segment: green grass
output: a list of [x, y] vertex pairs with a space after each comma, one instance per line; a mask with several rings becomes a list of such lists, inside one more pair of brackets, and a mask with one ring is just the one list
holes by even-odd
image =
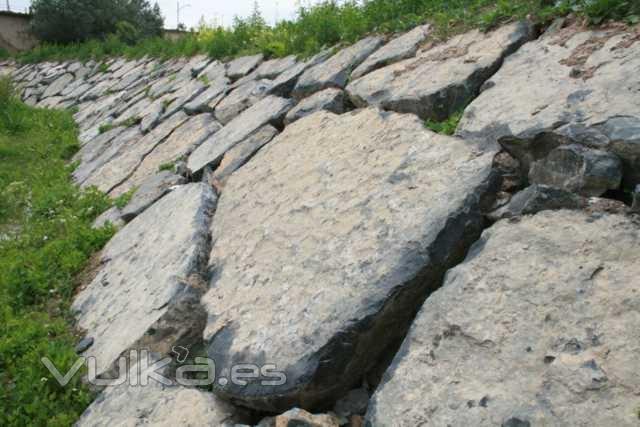
[[11, 56], [10, 54], [6, 49], [0, 48], [0, 60], [2, 60], [10, 58]]
[[95, 59], [99, 60], [110, 56], [141, 57], [145, 55], [162, 59], [199, 54], [206, 54], [216, 59], [224, 59], [236, 56], [261, 52], [270, 57], [279, 57], [289, 55], [309, 56], [326, 47], [354, 42], [371, 32], [386, 33], [406, 30], [426, 22], [433, 24], [438, 37], [444, 38], [471, 28], [489, 29], [507, 21], [529, 17], [538, 22], [547, 22], [551, 19], [573, 12], [596, 24], [609, 19], [625, 20], [631, 23], [640, 21], [640, 2], [636, 0], [392, 0], [367, 0], [361, 1], [348, 0], [344, 1], [324, 1], [312, 6], [299, 8], [296, 20], [283, 21], [274, 26], [268, 26], [257, 10], [246, 19], [235, 18], [232, 27], [204, 26], [177, 41], [171, 41], [160, 38], [151, 38], [129, 45], [113, 34], [105, 39], [65, 45], [43, 45], [18, 57], [23, 62], [75, 59], [84, 60]]
[[454, 113], [445, 120], [440, 122], [429, 120], [425, 121], [425, 126], [435, 132], [440, 134], [449, 135], [453, 135], [462, 117], [464, 109], [460, 109], [460, 110]]
[[115, 206], [120, 209], [122, 209], [128, 205], [136, 191], [136, 188], [134, 188], [121, 195], [113, 201], [114, 206]]
[[73, 332], [73, 322], [69, 307], [77, 282], [77, 276], [85, 267], [90, 256], [102, 247], [114, 232], [112, 228], [92, 229], [91, 224], [95, 217], [111, 205], [110, 199], [93, 189], [82, 191], [72, 184], [68, 160], [78, 147], [76, 127], [69, 112], [31, 108], [16, 99], [8, 80], [0, 80], [0, 237], [0, 298], [0, 426], [67, 426], [72, 424], [94, 397], [77, 376], [64, 388], [59, 386], [39, 360], [46, 355], [62, 371], [66, 371], [76, 360], [74, 346], [78, 339]]

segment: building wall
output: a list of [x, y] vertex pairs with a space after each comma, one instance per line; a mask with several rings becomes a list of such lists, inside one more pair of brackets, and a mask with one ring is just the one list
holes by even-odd
[[20, 14], [8, 12], [0, 12], [0, 47], [13, 53], [30, 49], [37, 45], [38, 41], [29, 31], [30, 16], [25, 14]]

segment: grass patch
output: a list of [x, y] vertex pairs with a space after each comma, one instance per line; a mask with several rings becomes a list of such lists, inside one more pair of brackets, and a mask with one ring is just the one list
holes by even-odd
[[452, 114], [445, 120], [440, 122], [429, 120], [425, 121], [425, 126], [429, 129], [437, 133], [447, 135], [452, 135], [454, 134], [463, 114], [463, 109], [462, 109]]
[[159, 172], [165, 171], [169, 171], [173, 172], [175, 169], [175, 163], [173, 162], [167, 162], [169, 163], [164, 163], [159, 166], [158, 171]]
[[107, 132], [111, 130], [115, 127], [112, 123], [108, 123], [106, 124], [100, 125], [98, 130], [100, 135]]
[[11, 55], [6, 49], [2, 48], [0, 48], [0, 60], [4, 60], [10, 58], [11, 56]]
[[72, 424], [94, 397], [81, 382], [78, 374], [65, 388], [59, 386], [39, 360], [46, 355], [62, 371], [67, 370], [76, 360], [74, 348], [77, 338], [72, 332], [73, 321], [69, 310], [70, 302], [77, 284], [75, 279], [85, 266], [90, 256], [102, 247], [114, 232], [112, 228], [92, 229], [91, 224], [95, 217], [110, 206], [111, 202], [105, 195], [93, 189], [83, 191], [72, 184], [68, 160], [78, 148], [77, 129], [69, 112], [28, 107], [16, 98], [8, 80], [0, 80], [0, 426], [44, 425], [53, 426], [67, 426]]
[[489, 29], [507, 21], [528, 17], [538, 22], [546, 22], [556, 17], [572, 13], [588, 18], [590, 22], [596, 24], [611, 19], [634, 23], [640, 21], [640, 2], [636, 0], [379, 0], [344, 1], [328, 0], [309, 6], [300, 6], [294, 20], [280, 22], [274, 26], [267, 25], [258, 10], [245, 19], [236, 18], [231, 27], [203, 26], [177, 41], [172, 41], [159, 37], [142, 40], [132, 46], [114, 34], [103, 39], [65, 45], [44, 44], [26, 53], [19, 55], [20, 60], [26, 62], [39, 62], [47, 60], [92, 59], [100, 60], [112, 56], [121, 56], [137, 58], [147, 55], [162, 59], [200, 54], [206, 54], [215, 59], [224, 59], [246, 54], [263, 53], [270, 57], [280, 57], [292, 54], [303, 56], [309, 56], [327, 47], [354, 42], [370, 33], [388, 33], [406, 30], [429, 21], [434, 27], [437, 35], [442, 38], [473, 28]]
[[122, 209], [128, 205], [136, 191], [136, 188], [132, 188], [132, 189], [116, 198], [113, 202], [114, 206], [115, 206], [119, 209]]

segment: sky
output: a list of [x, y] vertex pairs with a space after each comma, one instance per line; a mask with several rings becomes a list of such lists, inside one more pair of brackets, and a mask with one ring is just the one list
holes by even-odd
[[[203, 15], [207, 23], [215, 22], [230, 25], [235, 14], [242, 17], [250, 15], [253, 9], [254, 0], [180, 0], [180, 6], [191, 5], [182, 9], [180, 13], [180, 21], [185, 24], [188, 28], [197, 26]], [[273, 23], [277, 20], [294, 18], [300, 0], [257, 0], [258, 6], [267, 22]], [[157, 0], [165, 18], [165, 28], [176, 28], [177, 0]]]
[[[179, 0], [181, 6], [180, 19], [188, 28], [196, 27], [203, 15], [207, 23], [215, 22], [230, 26], [235, 15], [246, 17], [252, 12], [254, 0]], [[318, 0], [257, 0], [260, 9], [267, 22], [273, 24], [276, 20], [289, 19], [293, 18], [300, 2], [307, 4]], [[178, 0], [157, 0], [165, 19], [165, 28], [176, 28], [177, 18], [177, 6]], [[12, 11], [24, 11], [30, 5], [30, 0], [8, 0]], [[7, 0], [0, 0], [0, 10], [6, 10]]]

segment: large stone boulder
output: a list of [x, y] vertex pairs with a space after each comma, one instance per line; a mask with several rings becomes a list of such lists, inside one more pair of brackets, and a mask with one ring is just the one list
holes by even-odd
[[401, 60], [415, 56], [421, 42], [422, 44], [431, 32], [431, 25], [427, 25], [419, 26], [410, 31], [395, 38], [371, 55], [359, 66], [352, 72], [352, 78], [356, 79], [370, 72]]
[[620, 26], [611, 26], [606, 29], [586, 31], [574, 24], [566, 28], [554, 27], [539, 39], [524, 46], [508, 59], [498, 72], [485, 85], [485, 90], [466, 110], [458, 128], [458, 134], [468, 138], [497, 140], [513, 155], [519, 159], [526, 172], [534, 161], [541, 159], [560, 144], [577, 143], [594, 148], [613, 152], [623, 160], [625, 186], [631, 190], [640, 180], [640, 98], [637, 94], [640, 89], [640, 43], [635, 33]]
[[273, 83], [269, 80], [254, 80], [246, 83], [238, 87], [218, 103], [214, 113], [216, 117], [222, 124], [226, 124], [236, 117], [242, 112], [266, 96]]
[[[465, 141], [429, 132], [417, 117], [368, 109], [342, 115], [320, 112], [300, 120], [288, 127], [227, 181], [212, 226], [213, 247], [209, 263], [213, 272], [209, 291], [202, 301], [210, 317], [204, 334], [210, 357], [216, 361], [219, 377], [229, 379], [232, 366], [252, 363], [267, 370], [283, 372], [287, 380], [272, 386], [273, 378], [258, 377], [244, 385], [232, 381], [217, 385], [214, 391], [248, 406], [279, 412], [295, 405], [311, 408], [326, 399], [346, 394], [378, 360], [387, 347], [403, 337], [409, 322], [429, 290], [439, 284], [445, 271], [462, 259], [468, 246], [478, 237], [484, 224], [480, 205], [489, 204], [493, 185], [492, 160], [496, 152], [488, 148], [484, 153]], [[277, 367], [263, 367], [273, 362]]]
[[355, 104], [359, 106], [374, 105], [390, 110], [416, 114], [422, 118], [441, 121], [465, 106], [477, 95], [481, 86], [500, 66], [504, 58], [532, 37], [532, 28], [528, 22], [519, 22], [505, 26], [486, 34], [476, 30], [460, 35], [443, 44], [419, 52], [415, 58], [407, 59], [377, 70], [351, 82], [347, 87], [347, 91]]
[[113, 237], [101, 253], [99, 270], [94, 279], [77, 295], [72, 308], [77, 313], [78, 327], [94, 340], [93, 345], [82, 355], [95, 358], [97, 376], [109, 372], [118, 358], [129, 350], [142, 348], [165, 354], [174, 346], [190, 346], [199, 341], [204, 319], [199, 308], [199, 299], [204, 290], [201, 276], [206, 262], [209, 244], [208, 233], [210, 218], [217, 198], [211, 189], [203, 184], [192, 184], [177, 188], [132, 221]]
[[428, 298], [370, 404], [367, 417], [371, 425], [413, 426], [417, 425], [452, 426], [591, 426], [636, 425], [638, 421], [638, 393], [640, 389], [640, 308], [636, 285], [640, 271], [637, 254], [640, 249], [640, 224], [620, 215], [593, 215], [572, 211], [548, 211], [516, 221], [502, 221], [487, 230], [471, 250], [465, 262], [448, 273], [443, 287]]
[[372, 36], [364, 39], [340, 51], [327, 60], [306, 70], [300, 77], [294, 89], [293, 96], [300, 99], [319, 91], [331, 87], [344, 88], [348, 81], [351, 72], [384, 43], [382, 37]]
[[346, 108], [345, 102], [346, 102], [344, 90], [335, 88], [329, 88], [314, 94], [309, 97], [302, 100], [293, 108], [287, 114], [284, 121], [286, 126], [306, 116], [322, 110], [332, 112], [337, 114], [341, 114], [345, 112]]
[[259, 66], [262, 61], [263, 61], [264, 57], [261, 53], [257, 55], [242, 57], [233, 60], [227, 64], [226, 69], [226, 74], [231, 80], [236, 80], [248, 74]]
[[280, 126], [285, 115], [293, 107], [294, 101], [273, 96], [268, 96], [244, 111], [218, 132], [203, 143], [188, 158], [188, 168], [194, 175], [210, 164], [217, 165], [227, 151], [234, 147], [238, 143], [244, 140], [266, 124]]

